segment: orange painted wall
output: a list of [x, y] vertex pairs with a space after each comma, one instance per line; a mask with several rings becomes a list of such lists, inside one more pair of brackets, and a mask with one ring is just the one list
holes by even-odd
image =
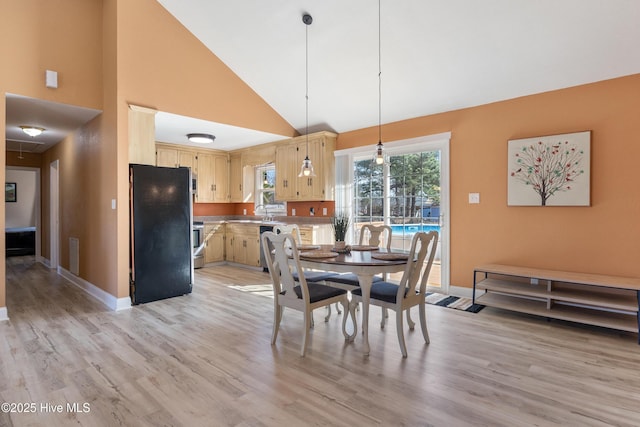
[[[5, 61], [0, 69], [0, 132], [2, 144], [0, 161], [3, 175], [6, 162], [5, 149], [5, 94], [10, 93], [57, 102], [99, 109], [102, 105], [102, 0], [69, 0], [52, 2], [47, 0], [26, 0], [20, 1], [0, 0], [0, 32], [0, 55]], [[42, 245], [44, 257], [48, 256], [48, 234], [44, 229], [46, 222], [45, 215], [48, 211], [48, 187], [43, 185], [42, 204], [43, 222]], [[5, 306], [5, 258], [0, 256], [0, 307]], [[44, 77], [46, 69], [57, 71], [59, 87], [55, 89], [45, 88]], [[87, 202], [82, 206], [88, 218], [93, 218], [97, 207]], [[10, 164], [18, 165], [12, 155], [8, 155]], [[4, 210], [1, 211], [0, 223], [5, 224]], [[106, 269], [108, 261], [95, 271], [100, 275], [100, 268]], [[85, 249], [86, 253], [81, 253], [81, 258], [87, 258], [89, 250]], [[61, 236], [61, 242], [68, 241], [68, 236]], [[101, 226], [106, 228], [110, 225], [105, 221]], [[104, 232], [114, 234], [115, 228]], [[102, 280], [95, 283], [100, 287]], [[4, 248], [4, 240], [0, 244]], [[44, 170], [42, 176], [44, 182]]]
[[[451, 131], [451, 284], [455, 286], [471, 286], [474, 266], [491, 262], [593, 273], [640, 277], [640, 193], [637, 189], [637, 163], [640, 158], [640, 119], [640, 74], [431, 116], [389, 124], [383, 127], [383, 140], [391, 141]], [[572, 132], [592, 130], [591, 153], [591, 207], [507, 207], [507, 140]], [[377, 141], [376, 129], [371, 128], [342, 134], [338, 137], [337, 150], [361, 145], [361, 141]], [[480, 192], [481, 204], [468, 205], [469, 192]]]
[[155, 0], [120, 1], [118, 13], [119, 35], [118, 56], [120, 71], [118, 84], [120, 92], [126, 101], [168, 112], [288, 136], [296, 136], [296, 131], [261, 98], [186, 29]]

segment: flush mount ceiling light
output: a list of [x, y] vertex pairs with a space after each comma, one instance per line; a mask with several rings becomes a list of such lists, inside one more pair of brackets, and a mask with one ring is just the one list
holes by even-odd
[[377, 165], [382, 165], [384, 161], [383, 147], [381, 135], [381, 72], [382, 74], [381, 67], [381, 0], [378, 0], [378, 10], [378, 52], [378, 92], [379, 97], [378, 110], [378, 125], [379, 141], [376, 147], [375, 161]]
[[187, 137], [190, 142], [199, 143], [211, 143], [215, 140], [215, 136], [210, 134], [200, 133], [190, 133], [186, 135], [188, 136]]
[[301, 169], [298, 177], [315, 177], [316, 175], [312, 164], [309, 158], [308, 153], [309, 144], [308, 139], [308, 85], [308, 47], [308, 27], [314, 21], [310, 14], [304, 14], [302, 18], [303, 23], [306, 25], [305, 30], [305, 64], [306, 74], [305, 72], [306, 84], [305, 100], [306, 110], [306, 156], [302, 163]]
[[32, 137], [35, 137], [40, 135], [46, 129], [42, 128], [33, 126], [20, 126], [21, 130], [26, 134]]

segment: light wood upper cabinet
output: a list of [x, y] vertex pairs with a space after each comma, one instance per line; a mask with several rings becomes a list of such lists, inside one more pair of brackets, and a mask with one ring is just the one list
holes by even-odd
[[165, 148], [157, 147], [156, 150], [156, 166], [167, 167], [177, 167], [178, 163], [178, 150], [169, 148]]
[[297, 200], [297, 170], [298, 148], [297, 144], [288, 144], [276, 147], [276, 159], [275, 163], [276, 177], [276, 184], [275, 189], [276, 199], [282, 201], [288, 201]]
[[[292, 139], [290, 143], [278, 146], [276, 150], [276, 199], [286, 201], [303, 201], [334, 200], [335, 175], [334, 156], [336, 136], [328, 131], [308, 135], [308, 146], [307, 142], [307, 136], [303, 136]], [[307, 145], [309, 157], [313, 165], [316, 177], [298, 177], [302, 162], [307, 154]]]
[[242, 157], [240, 153], [236, 154], [232, 154], [230, 157], [229, 168], [229, 184], [230, 198], [231, 202], [243, 202], [243, 184]]
[[197, 203], [214, 203], [229, 202], [228, 156], [225, 154], [216, 154], [197, 152]]
[[213, 202], [230, 202], [229, 189], [229, 157], [225, 154], [221, 155], [217, 154], [213, 156], [213, 171], [214, 175], [213, 180]]

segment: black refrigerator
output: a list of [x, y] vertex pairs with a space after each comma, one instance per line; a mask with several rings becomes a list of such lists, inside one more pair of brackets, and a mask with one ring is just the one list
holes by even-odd
[[170, 168], [145, 165], [130, 164], [130, 294], [133, 305], [187, 294], [192, 291], [193, 283], [191, 177], [189, 168]]

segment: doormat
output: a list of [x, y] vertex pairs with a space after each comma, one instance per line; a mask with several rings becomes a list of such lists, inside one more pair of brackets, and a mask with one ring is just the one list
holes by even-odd
[[430, 304], [475, 313], [477, 313], [486, 306], [479, 304], [472, 304], [472, 299], [445, 295], [437, 293], [427, 293], [426, 302]]

